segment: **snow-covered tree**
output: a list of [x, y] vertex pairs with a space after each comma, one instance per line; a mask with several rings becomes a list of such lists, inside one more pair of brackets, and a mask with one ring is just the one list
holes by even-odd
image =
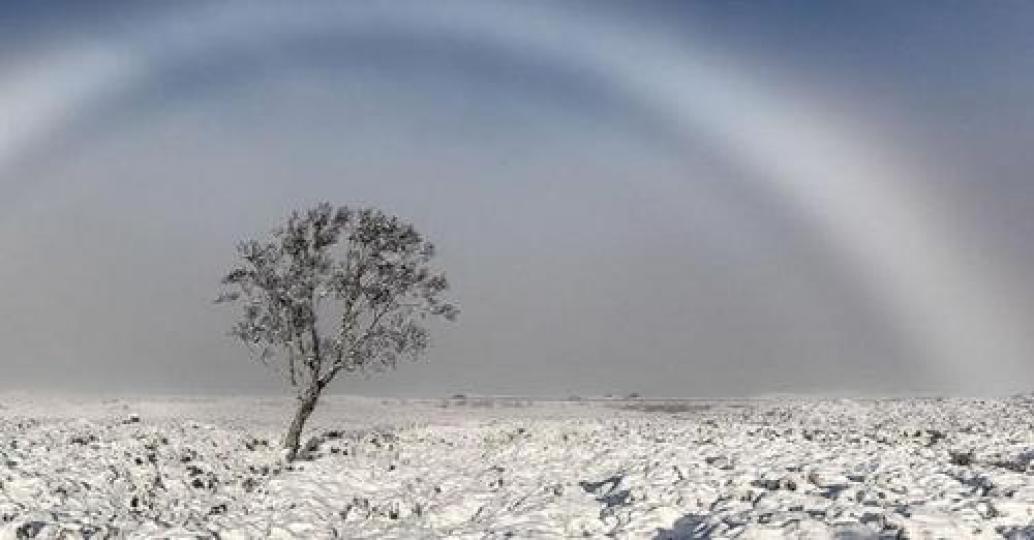
[[454, 321], [459, 309], [441, 298], [449, 286], [443, 273], [430, 266], [436, 250], [413, 226], [376, 208], [354, 209], [322, 203], [304, 212], [295, 212], [265, 241], [248, 240], [238, 245], [239, 262], [222, 280], [224, 290], [216, 302], [232, 302], [241, 305], [241, 317], [230, 333], [251, 348], [261, 362], [280, 371], [297, 394], [298, 407], [283, 442], [289, 459], [297, 457], [302, 430], [325, 388], [342, 372], [352, 373], [396, 367], [400, 358], [417, 358], [429, 345], [429, 333], [424, 324], [432, 316]]

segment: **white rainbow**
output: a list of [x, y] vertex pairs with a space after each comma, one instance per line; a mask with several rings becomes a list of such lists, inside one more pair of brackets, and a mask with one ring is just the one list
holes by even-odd
[[1032, 345], [1018, 326], [1017, 308], [996, 287], [991, 268], [973, 263], [948, 238], [951, 228], [923, 211], [928, 194], [913, 191], [917, 172], [905, 159], [893, 158], [855, 125], [844, 129], [798, 97], [781, 94], [744, 76], [733, 59], [709, 56], [701, 49], [678, 47], [648, 30], [524, 4], [503, 6], [485, 3], [246, 3], [220, 4], [158, 22], [119, 40], [80, 45], [37, 57], [0, 81], [0, 181], [10, 166], [63, 131], [76, 117], [126, 93], [164, 69], [231, 49], [261, 45], [310, 34], [385, 31], [404, 39], [412, 35], [462, 38], [499, 49], [548, 59], [560, 67], [594, 74], [664, 117], [689, 136], [703, 135], [720, 143], [731, 158], [751, 169], [773, 195], [785, 199], [807, 214], [832, 251], [858, 273], [857, 278], [894, 318], [893, 323], [912, 342], [922, 362], [942, 376], [941, 384], [996, 392], [1025, 385], [1025, 355]]

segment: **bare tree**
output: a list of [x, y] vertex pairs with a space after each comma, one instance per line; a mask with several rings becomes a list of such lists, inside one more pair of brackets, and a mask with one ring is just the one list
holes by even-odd
[[304, 212], [293, 212], [284, 226], [273, 231], [271, 238], [263, 242], [251, 240], [238, 244], [239, 263], [222, 280], [224, 290], [216, 302], [234, 302], [242, 306], [242, 316], [230, 333], [250, 347], [262, 363], [280, 370], [297, 394], [298, 407], [283, 442], [289, 460], [297, 457], [301, 433], [323, 390], [342, 372], [351, 373], [395, 368], [399, 358], [417, 358], [429, 345], [429, 334], [423, 323], [431, 316], [454, 320], [459, 309], [440, 298], [448, 286], [445, 276], [430, 266], [435, 250], [411, 225], [374, 208], [353, 209], [322, 203]]

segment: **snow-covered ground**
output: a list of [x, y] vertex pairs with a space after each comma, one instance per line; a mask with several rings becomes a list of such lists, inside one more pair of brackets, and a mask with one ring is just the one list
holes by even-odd
[[0, 395], [0, 538], [201, 538], [550, 538], [573, 537], [670, 538], [1034, 538], [1034, 399], [970, 400], [790, 400], [687, 402], [615, 401], [532, 402], [513, 399], [483, 399], [406, 401], [332, 397], [321, 403], [308, 434], [316, 438], [306, 459], [287, 465], [275, 445], [290, 413], [290, 400], [263, 398], [143, 398], [139, 399], [57, 398]]

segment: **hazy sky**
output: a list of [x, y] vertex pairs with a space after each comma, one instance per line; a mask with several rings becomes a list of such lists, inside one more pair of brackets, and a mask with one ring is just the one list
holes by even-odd
[[1008, 392], [1034, 388], [1034, 5], [1018, 2], [937, 2], [491, 3], [449, 2], [221, 2], [29, 3], [0, 9], [0, 387], [171, 392], [265, 392], [280, 385], [225, 334], [236, 312], [211, 303], [239, 239], [266, 234], [289, 211], [318, 201], [379, 206], [411, 220], [437, 244], [463, 313], [456, 324], [437, 329], [427, 360], [366, 380], [343, 381], [340, 390], [373, 394], [442, 395], [458, 392], [548, 395], [622, 393], [703, 396], [796, 392]]

